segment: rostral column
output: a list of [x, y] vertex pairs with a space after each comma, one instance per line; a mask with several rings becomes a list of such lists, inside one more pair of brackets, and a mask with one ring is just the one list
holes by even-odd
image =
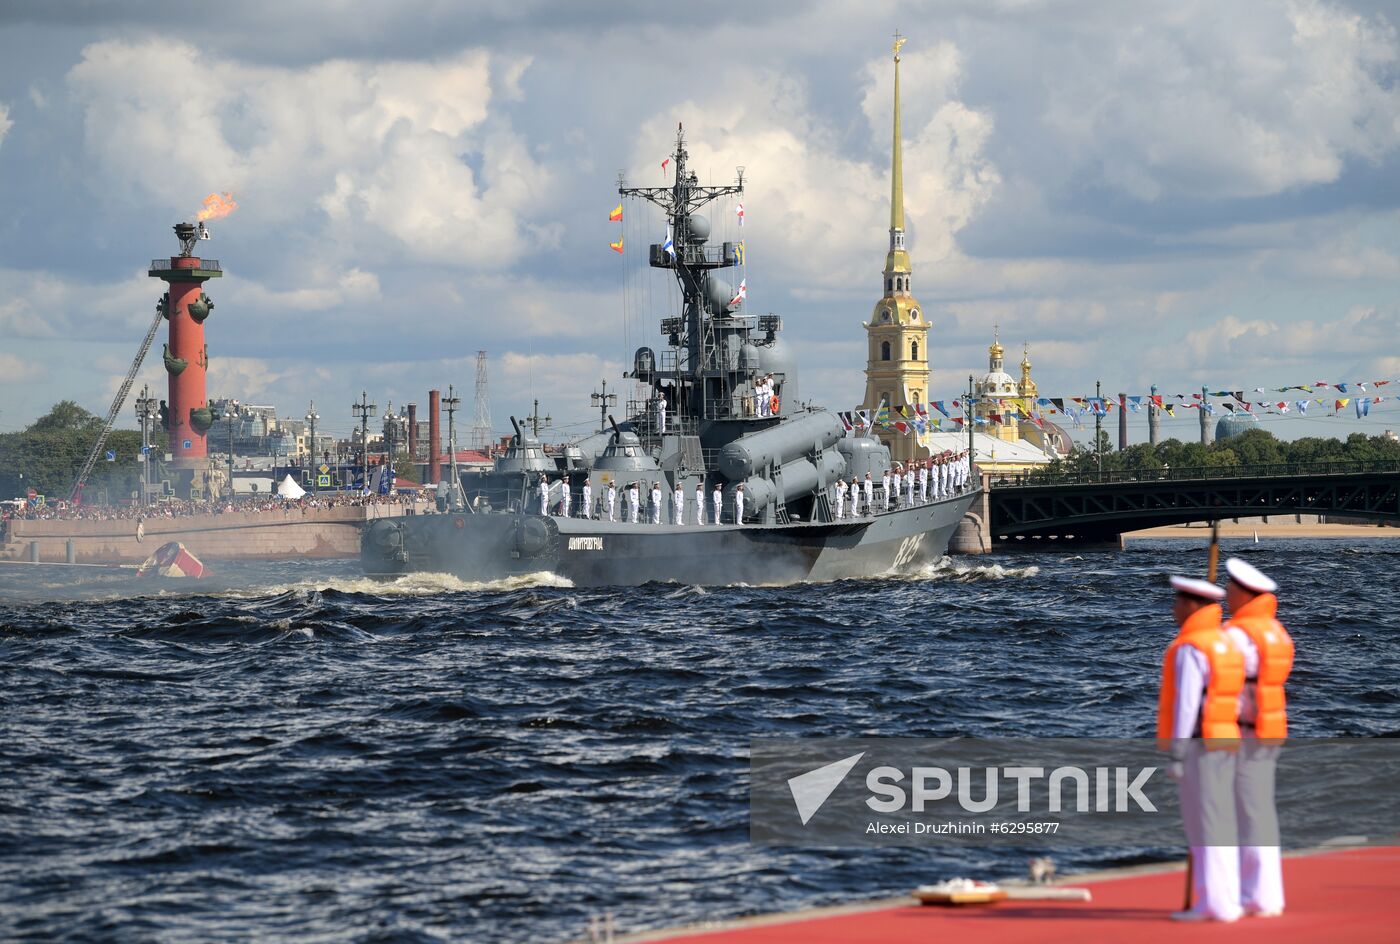
[[196, 241], [208, 238], [204, 225], [184, 222], [173, 226], [182, 250], [178, 256], [152, 260], [148, 275], [168, 282], [168, 290], [160, 303], [170, 328], [163, 358], [168, 377], [168, 401], [161, 404], [161, 421], [169, 436], [174, 491], [179, 498], [206, 498], [211, 490], [206, 433], [215, 421], [207, 402], [206, 381], [208, 354], [203, 324], [215, 305], [203, 291], [205, 281], [222, 276], [219, 262], [194, 256]]

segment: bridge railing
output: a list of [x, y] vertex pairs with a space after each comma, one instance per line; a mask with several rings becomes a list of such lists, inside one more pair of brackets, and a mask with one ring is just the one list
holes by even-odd
[[1071, 485], [1240, 479], [1245, 478], [1321, 476], [1392, 472], [1400, 472], [1400, 460], [1372, 460], [1368, 461], [1352, 461], [1197, 467], [1102, 471], [1097, 470], [1056, 472], [1038, 470], [1022, 473], [995, 473], [990, 478], [991, 487], [995, 489], [1052, 485]]

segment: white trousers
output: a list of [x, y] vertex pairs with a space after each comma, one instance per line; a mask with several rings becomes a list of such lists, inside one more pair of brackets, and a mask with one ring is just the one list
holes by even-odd
[[837, 494], [835, 502], [835, 519], [839, 520], [843, 518], [844, 514], [844, 496]]
[[1275, 770], [1280, 748], [1272, 745], [1260, 745], [1253, 737], [1241, 740], [1235, 778], [1236, 811], [1240, 836], [1239, 861], [1242, 906], [1249, 911], [1283, 911], [1285, 903], [1280, 848], [1277, 844], [1278, 824], [1275, 803]]
[[705, 501], [702, 495], [697, 494], [695, 501], [696, 515], [696, 526], [703, 526], [705, 523]]
[[616, 503], [615, 496], [609, 496], [607, 500], [607, 515], [610, 522], [616, 521]]
[[679, 499], [673, 498], [673, 521], [675, 525], [682, 525], [684, 518], [684, 501], [683, 497]]
[[639, 519], [639, 510], [640, 506], [639, 502], [629, 501], [630, 519], [631, 523], [638, 523]]
[[722, 523], [722, 497], [714, 500], [713, 505], [713, 522], [717, 525]]
[[1179, 786], [1180, 803], [1184, 826], [1193, 861], [1192, 910], [1216, 919], [1232, 920], [1241, 914], [1239, 853], [1236, 846], [1221, 844], [1238, 836], [1234, 797], [1236, 753], [1224, 750], [1206, 751], [1198, 739], [1191, 743], [1183, 764], [1183, 774]]

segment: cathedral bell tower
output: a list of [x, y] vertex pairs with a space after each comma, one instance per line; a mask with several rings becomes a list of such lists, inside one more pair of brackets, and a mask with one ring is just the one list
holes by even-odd
[[[888, 407], [890, 423], [917, 415], [916, 404], [921, 407], [926, 401], [929, 378], [927, 341], [928, 325], [919, 302], [912, 294], [910, 258], [905, 245], [899, 88], [900, 50], [905, 40], [897, 35], [894, 44], [894, 95], [890, 242], [883, 273], [884, 295], [875, 305], [871, 321], [865, 324], [868, 337], [867, 385], [863, 405], [874, 413], [883, 405]], [[890, 450], [892, 460], [902, 463], [927, 454], [912, 432], [906, 435], [895, 429], [881, 429], [877, 433]]]

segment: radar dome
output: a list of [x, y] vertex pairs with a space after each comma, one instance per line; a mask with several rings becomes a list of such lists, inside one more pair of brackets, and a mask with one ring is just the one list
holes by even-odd
[[725, 311], [734, 296], [734, 291], [732, 286], [724, 280], [709, 276], [706, 281], [706, 297], [710, 311], [715, 314], [719, 314]]
[[688, 229], [690, 237], [696, 241], [703, 242], [707, 240], [711, 233], [711, 225], [709, 220], [705, 216], [698, 214], [694, 214], [690, 216]]
[[1241, 434], [1249, 429], [1258, 427], [1259, 423], [1258, 417], [1251, 413], [1245, 412], [1239, 412], [1223, 416], [1217, 423], [1214, 436], [1215, 441], [1219, 442]]

